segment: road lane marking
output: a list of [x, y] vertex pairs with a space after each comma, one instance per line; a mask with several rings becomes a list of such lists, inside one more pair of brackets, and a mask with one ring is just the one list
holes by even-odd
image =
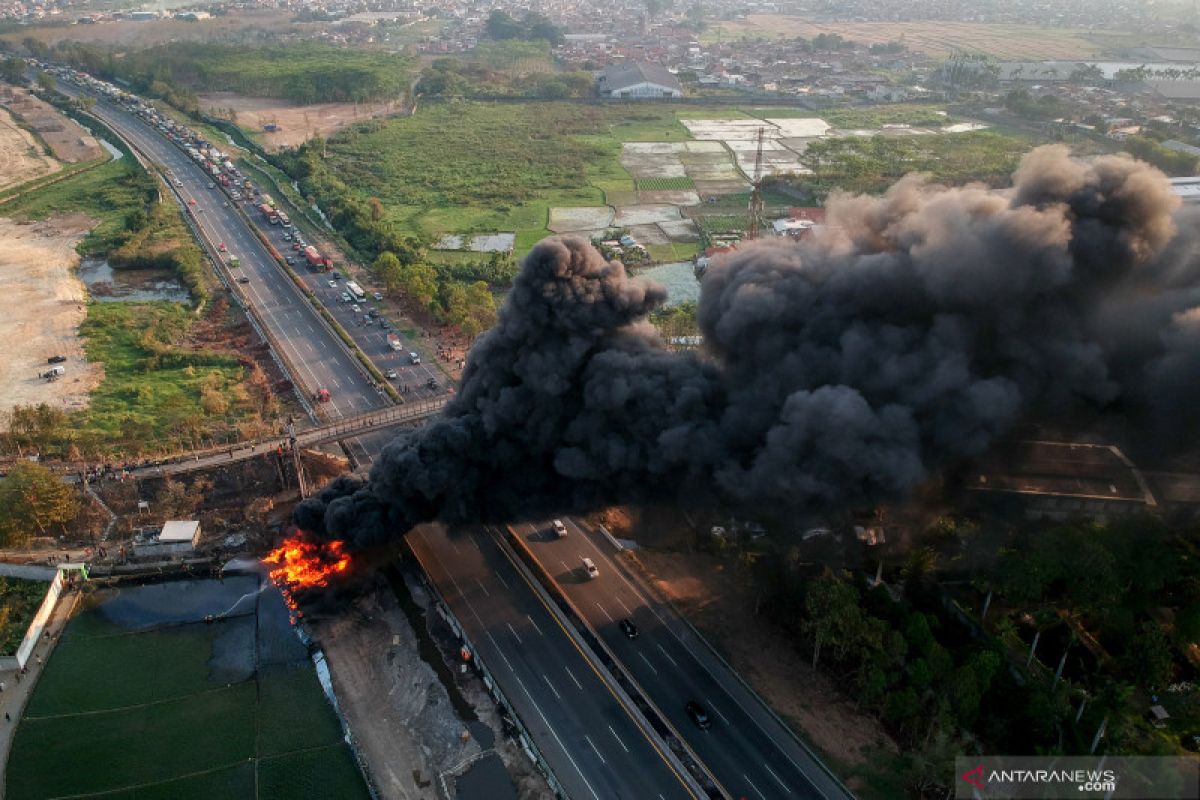
[[555, 696], [558, 700], [562, 700], [561, 696], [550, 680], [548, 676], [543, 673], [542, 676], [544, 680]]
[[589, 736], [585, 734], [584, 738], [585, 738], [596, 754], [600, 759], [603, 764], [607, 764], [606, 760], [601, 753]]
[[660, 651], [672, 664], [678, 668], [678, 664], [662, 646], [661, 644], [655, 644]]
[[497, 573], [493, 575], [503, 584], [506, 589], [510, 588], [508, 584], [500, 574]]
[[744, 774], [743, 773], [743, 777], [747, 782], [754, 790], [763, 800], [767, 800], [766, 795], [762, 793], [749, 777]]
[[512, 623], [506, 623], [507, 626], [512, 634], [516, 639], [518, 643], [523, 645], [521, 638], [517, 633], [511, 624]]
[[567, 673], [578, 688], [582, 691], [583, 687], [568, 666], [564, 664], [564, 668]]
[[790, 795], [791, 791], [789, 786], [770, 768], [769, 764], [764, 764], [764, 766], [770, 774], [783, 789], [787, 793]]
[[638, 654], [655, 675], [659, 674], [657, 670], [653, 665], [646, 657], [645, 655], [639, 652]]
[[608, 611], [598, 601], [594, 603], [604, 614], [608, 618], [610, 622], [615, 622], [614, 618], [610, 615]]
[[530, 615], [526, 614], [527, 618], [536, 631], [537, 630], [538, 634], [544, 636], [544, 634], [540, 628]]
[[608, 728], [614, 737], [626, 753], [630, 752], [627, 746], [626, 746], [610, 724]]
[[634, 613], [623, 601], [618, 595], [614, 599], [620, 604], [625, 611], [627, 615], [631, 618], [633, 617]]
[[479, 587], [487, 597], [490, 597], [490, 593], [482, 583], [480, 579], [476, 578], [476, 582]]
[[731, 724], [729, 720], [720, 710], [720, 709], [710, 703], [710, 707], [727, 725]]
[[537, 711], [547, 728], [554, 737], [564, 754], [578, 773], [580, 778], [596, 800], [600, 800], [599, 796], [588, 780], [559, 736], [519, 676], [513, 670], [513, 676], [520, 686], [523, 692]]

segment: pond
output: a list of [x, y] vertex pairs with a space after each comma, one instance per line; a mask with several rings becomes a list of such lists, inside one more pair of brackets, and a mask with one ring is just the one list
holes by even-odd
[[695, 278], [694, 265], [689, 261], [662, 264], [651, 268], [633, 271], [636, 277], [649, 279], [665, 286], [668, 293], [667, 307], [671, 307], [687, 302], [697, 302], [700, 295], [700, 282]]
[[85, 284], [92, 299], [99, 302], [128, 302], [166, 301], [186, 303], [191, 300], [187, 290], [170, 271], [151, 269], [114, 269], [103, 259], [83, 258], [78, 269], [78, 277]]

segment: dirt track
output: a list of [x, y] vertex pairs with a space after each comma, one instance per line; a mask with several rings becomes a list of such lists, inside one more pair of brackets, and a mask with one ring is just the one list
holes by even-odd
[[41, 147], [32, 134], [17, 125], [11, 114], [6, 110], [0, 108], [0, 188], [17, 185], [61, 169], [61, 164], [43, 153]]
[[[230, 108], [235, 112], [237, 124], [250, 133], [270, 151], [298, 145], [315, 135], [326, 137], [349, 124], [395, 113], [401, 110], [400, 103], [327, 103], [301, 106], [291, 105], [278, 99], [251, 97], [225, 92], [216, 92], [198, 96], [201, 107], [214, 116], [228, 117]], [[279, 128], [278, 132], [265, 132], [262, 127], [269, 123], [277, 124]]]
[[[0, 348], [0, 414], [18, 405], [47, 403], [56, 408], [77, 409], [86, 406], [89, 392], [103, 379], [103, 366], [86, 362], [78, 329], [86, 314], [86, 291], [72, 271], [79, 259], [74, 247], [96, 222], [80, 214], [24, 224], [0, 217], [0, 341], [6, 344]], [[47, 358], [54, 355], [66, 356], [64, 377], [50, 384], [37, 375], [47, 369]]]

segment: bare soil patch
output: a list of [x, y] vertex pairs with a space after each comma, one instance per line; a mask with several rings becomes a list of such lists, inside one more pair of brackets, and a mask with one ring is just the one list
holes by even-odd
[[[350, 124], [397, 113], [404, 109], [400, 102], [362, 103], [327, 103], [308, 105], [293, 105], [275, 98], [249, 97], [227, 92], [214, 92], [198, 96], [200, 106], [214, 116], [229, 117], [232, 109], [237, 124], [252, 134], [270, 151], [296, 146], [317, 135], [325, 137]], [[268, 132], [263, 128], [268, 125], [275, 125], [279, 130]]]
[[[855, 709], [826, 676], [815, 670], [786, 640], [779, 629], [762, 617], [754, 615], [754, 599], [725, 563], [709, 554], [640, 549], [629, 559], [649, 576], [655, 588], [685, 614], [725, 656], [748, 683], [782, 716], [821, 751], [832, 757], [840, 767], [855, 773], [870, 769], [872, 754], [882, 750], [897, 753], [899, 749], [875, 719]], [[853, 774], [840, 776], [853, 791], [858, 783]]]
[[[104, 156], [104, 151], [99, 143], [86, 129], [51, 105], [23, 90], [5, 88], [0, 94], [4, 101], [52, 150], [56, 158], [63, 162], [74, 163], [89, 161]], [[0, 168], [0, 175], [5, 173]]]
[[0, 188], [17, 185], [61, 169], [61, 165], [53, 159], [45, 155], [33, 135], [19, 126], [8, 111], [0, 109]]
[[[43, 403], [70, 410], [86, 407], [89, 392], [103, 380], [103, 366], [86, 362], [78, 329], [86, 314], [86, 290], [73, 271], [79, 260], [75, 246], [96, 222], [82, 215], [69, 215], [26, 224], [0, 217], [0, 341], [8, 344], [0, 349], [0, 413], [16, 406]], [[37, 376], [47, 369], [47, 358], [58, 355], [66, 356], [64, 376], [51, 384]]]

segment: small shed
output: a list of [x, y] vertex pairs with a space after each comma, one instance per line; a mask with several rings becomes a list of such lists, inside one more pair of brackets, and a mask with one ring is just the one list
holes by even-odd
[[160, 544], [180, 544], [187, 543], [194, 547], [198, 545], [201, 533], [200, 524], [196, 519], [188, 521], [169, 521], [165, 522], [158, 538]]

